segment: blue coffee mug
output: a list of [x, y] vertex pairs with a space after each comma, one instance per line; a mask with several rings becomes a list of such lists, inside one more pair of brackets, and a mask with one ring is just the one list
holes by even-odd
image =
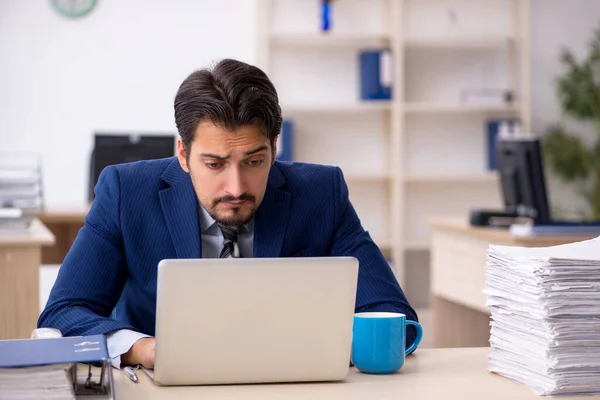
[[[354, 314], [352, 349], [352, 361], [356, 368], [362, 372], [373, 374], [389, 374], [397, 372], [404, 364], [405, 356], [414, 351], [421, 341], [423, 333], [422, 326], [417, 322], [406, 320], [405, 314], [382, 312], [367, 312]], [[409, 324], [417, 328], [417, 336], [414, 342], [409, 348], [405, 350], [406, 328]]]

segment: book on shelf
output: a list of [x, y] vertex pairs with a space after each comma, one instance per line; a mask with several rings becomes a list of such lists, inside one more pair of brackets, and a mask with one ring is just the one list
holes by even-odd
[[499, 138], [508, 135], [519, 134], [520, 120], [517, 118], [502, 118], [500, 119], [496, 119], [488, 120], [487, 125], [487, 170], [492, 171], [497, 170], [496, 155], [496, 143]]
[[294, 124], [292, 120], [283, 120], [281, 132], [277, 140], [277, 148], [276, 159], [280, 161], [294, 161], [293, 151], [294, 129]]
[[382, 49], [380, 50], [367, 50], [360, 52], [359, 58], [360, 78], [360, 100], [390, 100], [392, 97], [392, 78], [393, 72], [391, 51], [388, 49]]

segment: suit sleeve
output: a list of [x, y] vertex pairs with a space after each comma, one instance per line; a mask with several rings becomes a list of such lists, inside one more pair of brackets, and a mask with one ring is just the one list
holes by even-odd
[[136, 329], [128, 325], [114, 320], [110, 316], [119, 299], [128, 276], [119, 221], [120, 209], [120, 183], [118, 171], [115, 167], [107, 167], [101, 174], [95, 189], [96, 197], [88, 215], [61, 267], [56, 281], [52, 289], [46, 306], [38, 320], [38, 327], [58, 328], [64, 336], [72, 336], [98, 334], [104, 334], [121, 329]]
[[[417, 314], [410, 305], [386, 259], [367, 231], [362, 226], [359, 218], [349, 199], [348, 188], [340, 169], [336, 168], [334, 179], [335, 183], [335, 214], [334, 239], [331, 251], [331, 256], [352, 256], [357, 258], [359, 262], [359, 271], [356, 304], [356, 312], [395, 312], [405, 314], [408, 320], [418, 321]], [[407, 345], [412, 344], [416, 336], [416, 330], [412, 327], [407, 328]]]

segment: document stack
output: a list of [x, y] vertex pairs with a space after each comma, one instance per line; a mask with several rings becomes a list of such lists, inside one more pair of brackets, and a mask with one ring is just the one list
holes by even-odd
[[600, 394], [600, 238], [558, 246], [531, 248], [504, 246], [490, 246], [488, 251], [486, 285], [484, 290], [491, 313], [491, 322], [489, 370], [530, 387], [536, 393], [542, 395], [565, 395]]
[[36, 154], [0, 153], [0, 233], [21, 233], [27, 230], [34, 217], [43, 207], [41, 163], [39, 158]]
[[75, 400], [73, 372], [74, 364], [56, 364], [37, 367], [33, 367], [16, 369], [0, 369], [0, 399], [27, 399], [36, 400], [40, 399], [67, 400]]

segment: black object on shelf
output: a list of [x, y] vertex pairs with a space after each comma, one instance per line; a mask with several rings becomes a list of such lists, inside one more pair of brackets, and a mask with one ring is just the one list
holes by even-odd
[[89, 203], [94, 200], [94, 188], [103, 169], [110, 165], [143, 160], [165, 158], [175, 156], [176, 139], [176, 135], [143, 135], [121, 134], [108, 134], [96, 133], [94, 137], [94, 146], [90, 160], [88, 196]]

